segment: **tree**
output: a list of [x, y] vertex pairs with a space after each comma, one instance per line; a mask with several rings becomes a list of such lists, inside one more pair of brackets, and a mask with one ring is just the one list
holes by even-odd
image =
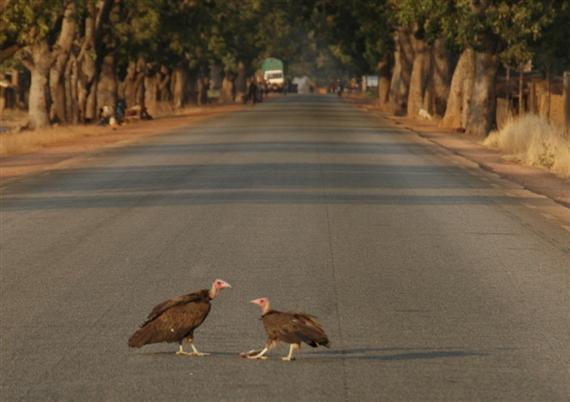
[[[547, 2], [532, 0], [507, 1], [501, 0], [457, 0], [453, 21], [448, 19], [444, 24], [444, 30], [455, 42], [458, 47], [464, 49], [452, 81], [452, 89], [443, 123], [449, 126], [457, 126], [461, 121], [461, 126], [469, 133], [478, 136], [485, 136], [494, 125], [495, 107], [495, 80], [500, 61], [508, 65], [519, 64], [530, 57], [530, 44], [540, 36], [544, 28], [550, 23], [556, 2]], [[465, 82], [465, 77], [469, 85], [460, 86], [461, 77]], [[457, 118], [460, 111], [464, 118]]]
[[63, 53], [67, 51], [66, 35], [68, 35], [73, 23], [71, 14], [74, 9], [74, 4], [70, 1], [61, 0], [39, 1], [14, 0], [8, 3], [0, 18], [2, 28], [0, 36], [10, 43], [13, 50], [21, 52], [21, 61], [31, 73], [31, 80], [29, 114], [31, 126], [35, 128], [49, 125], [47, 89], [51, 65]]

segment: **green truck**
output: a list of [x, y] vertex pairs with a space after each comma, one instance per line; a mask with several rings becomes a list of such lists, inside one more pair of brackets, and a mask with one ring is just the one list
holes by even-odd
[[285, 85], [284, 68], [283, 62], [281, 60], [274, 58], [266, 58], [262, 63], [261, 69], [263, 72], [263, 77], [267, 85], [267, 89], [271, 91], [278, 92], [283, 91]]

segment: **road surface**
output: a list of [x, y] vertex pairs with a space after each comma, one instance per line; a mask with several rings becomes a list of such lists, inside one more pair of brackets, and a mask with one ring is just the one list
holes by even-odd
[[[0, 350], [1, 400], [306, 401], [565, 401], [570, 393], [569, 231], [563, 222], [551, 218], [547, 210], [557, 208], [550, 200], [527, 192], [406, 131], [331, 96], [289, 96], [120, 149], [94, 154], [78, 166], [25, 179], [1, 187], [1, 346]], [[195, 345], [213, 355], [201, 358], [175, 356], [176, 344], [162, 344], [129, 351], [127, 339], [155, 304], [173, 296], [206, 287], [218, 276], [234, 285], [216, 300], [209, 318], [196, 332]], [[303, 348], [296, 362], [284, 363], [278, 357], [287, 351], [280, 347], [268, 361], [242, 361], [237, 353], [261, 346], [265, 340], [257, 307], [247, 301], [267, 295], [276, 309], [307, 311], [319, 317], [332, 340], [332, 349]]]

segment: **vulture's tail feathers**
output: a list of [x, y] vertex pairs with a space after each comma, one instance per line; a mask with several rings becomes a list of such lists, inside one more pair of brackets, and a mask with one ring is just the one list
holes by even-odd
[[148, 327], [144, 327], [139, 328], [129, 339], [128, 342], [129, 347], [135, 348], [139, 348], [147, 344], [150, 339], [152, 334]]
[[304, 314], [297, 314], [296, 317], [300, 322], [299, 329], [299, 334], [302, 340], [310, 346], [313, 347], [323, 346], [329, 348], [330, 344], [329, 340], [324, 330], [320, 324], [316, 321], [315, 317], [310, 315]]

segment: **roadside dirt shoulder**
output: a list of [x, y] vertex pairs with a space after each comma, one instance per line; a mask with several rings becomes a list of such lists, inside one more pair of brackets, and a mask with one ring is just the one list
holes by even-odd
[[[91, 154], [102, 150], [120, 147], [136, 142], [148, 137], [169, 133], [181, 127], [190, 127], [199, 122], [232, 112], [243, 110], [245, 106], [236, 104], [233, 105], [207, 106], [188, 110], [182, 114], [163, 117], [148, 121], [139, 121], [118, 127], [114, 129], [110, 127], [85, 126], [82, 134], [61, 142], [52, 143], [31, 152], [12, 156], [0, 157], [0, 181], [3, 185], [27, 175], [67, 167], [80, 161]], [[65, 130], [66, 126], [60, 129]]]

